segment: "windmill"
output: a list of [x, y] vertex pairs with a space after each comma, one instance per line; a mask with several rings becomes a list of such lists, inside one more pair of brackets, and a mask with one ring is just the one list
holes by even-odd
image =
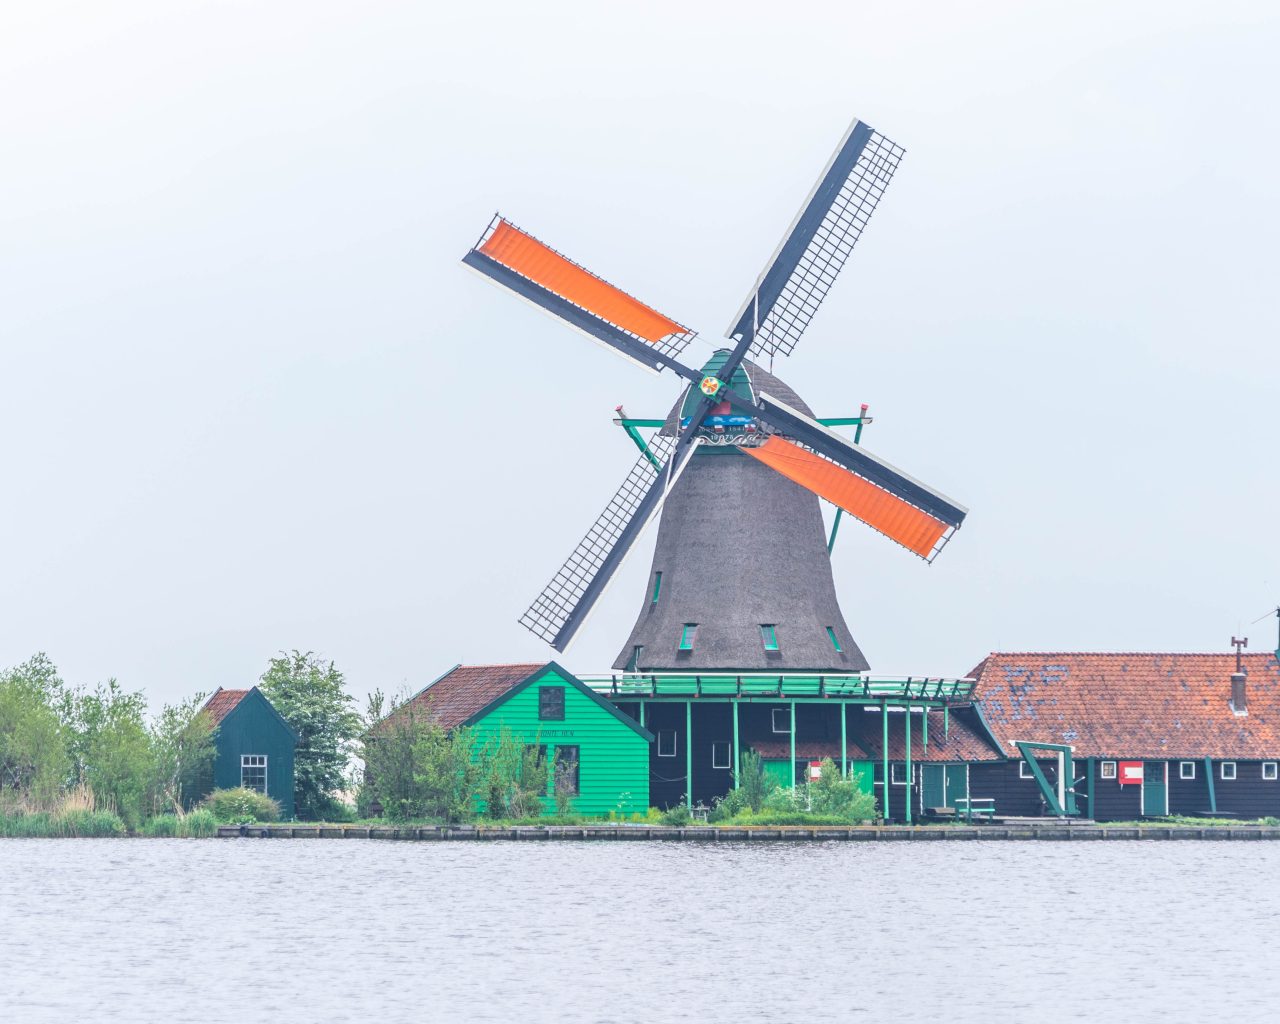
[[753, 361], [791, 354], [855, 246], [901, 160], [903, 149], [860, 121], [854, 121], [728, 329], [728, 343], [698, 369], [680, 360], [696, 333], [596, 276], [497, 214], [463, 263], [649, 372], [673, 371], [687, 388], [589, 531], [519, 621], [560, 652], [567, 648], [644, 528], [662, 511], [653, 575], [639, 619], [615, 667], [642, 670], [668, 667], [856, 671], [868, 668], [836, 604], [818, 497], [931, 562], [967, 516], [964, 507], [823, 426], [792, 390]]

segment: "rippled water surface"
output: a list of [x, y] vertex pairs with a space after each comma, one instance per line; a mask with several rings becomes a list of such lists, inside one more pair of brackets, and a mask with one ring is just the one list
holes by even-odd
[[782, 1021], [1268, 1021], [1280, 1018], [1280, 975], [1274, 964], [1280, 909], [1280, 843], [1233, 842], [708, 845], [689, 843], [412, 843], [299, 840], [0, 840], [0, 1021]]

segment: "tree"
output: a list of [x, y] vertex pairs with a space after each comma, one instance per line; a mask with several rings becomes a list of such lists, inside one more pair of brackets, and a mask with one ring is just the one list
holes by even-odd
[[70, 769], [66, 734], [57, 710], [65, 688], [56, 668], [46, 655], [41, 652], [19, 666], [0, 673], [0, 797], [10, 793], [27, 802], [42, 805], [56, 797], [68, 780]]
[[62, 717], [71, 737], [70, 748], [75, 779], [91, 789], [100, 807], [114, 811], [131, 828], [136, 828], [142, 821], [145, 796], [152, 773], [151, 741], [145, 722], [146, 702], [141, 692], [126, 693], [114, 678], [90, 691], [78, 690], [62, 694]]
[[296, 650], [271, 660], [260, 681], [261, 690], [298, 736], [295, 752], [295, 812], [299, 818], [322, 818], [335, 802], [334, 793], [342, 788], [344, 773], [360, 730], [360, 718], [352, 708], [352, 698], [344, 691], [344, 677], [332, 662], [325, 662], [312, 652], [302, 653]]
[[214, 741], [216, 729], [210, 716], [203, 708], [205, 695], [199, 694], [175, 705], [166, 705], [151, 726], [152, 770], [148, 796], [148, 811], [153, 814], [169, 811], [181, 812], [189, 807], [193, 800], [212, 788], [212, 771], [216, 750]]

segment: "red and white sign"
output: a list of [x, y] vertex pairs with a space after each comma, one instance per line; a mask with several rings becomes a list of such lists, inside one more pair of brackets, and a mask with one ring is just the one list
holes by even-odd
[[1139, 784], [1143, 783], [1143, 761], [1120, 761], [1118, 765], [1118, 780], [1120, 785]]
[[821, 776], [821, 761], [810, 761], [808, 764], [808, 777], [810, 781], [817, 781]]

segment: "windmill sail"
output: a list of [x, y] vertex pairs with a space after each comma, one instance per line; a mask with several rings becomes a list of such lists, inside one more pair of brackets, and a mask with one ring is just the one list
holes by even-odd
[[502, 218], [496, 215], [475, 247], [463, 258], [464, 263], [559, 319], [654, 373], [673, 364], [674, 359], [696, 338], [696, 333], [600, 278]]
[[847, 133], [759, 279], [759, 287], [748, 295], [728, 332], [729, 336], [748, 336], [758, 322], [751, 348], [752, 355], [790, 355], [851, 253], [906, 151], [862, 122], [857, 120]]
[[886, 488], [840, 466], [808, 449], [774, 434], [761, 446], [742, 450], [787, 478], [830, 502], [930, 563], [956, 528], [918, 508]]
[[560, 651], [566, 648], [639, 534], [662, 506], [663, 500], [687, 463], [694, 446], [687, 446], [680, 460], [672, 466], [672, 454], [676, 449], [678, 438], [656, 434], [648, 441], [649, 451], [664, 464], [656, 474], [648, 454], [641, 455], [587, 533], [519, 620], [522, 625]]

